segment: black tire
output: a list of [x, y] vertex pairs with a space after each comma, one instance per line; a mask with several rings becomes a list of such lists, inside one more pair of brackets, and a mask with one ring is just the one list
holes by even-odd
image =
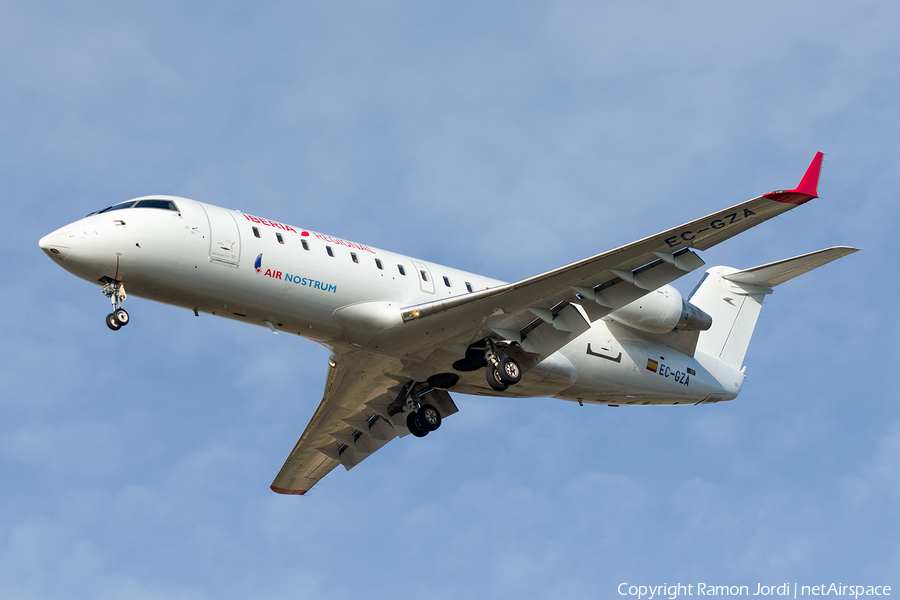
[[420, 407], [416, 414], [416, 421], [420, 428], [429, 431], [435, 431], [440, 427], [442, 420], [440, 413], [434, 406], [426, 404]]
[[407, 426], [411, 434], [412, 434], [416, 437], [423, 437], [428, 434], [428, 430], [421, 428], [418, 422], [416, 413], [410, 412], [408, 415], [406, 420]]
[[126, 326], [129, 322], [130, 318], [127, 312], [124, 309], [120, 308], [115, 310], [113, 314], [114, 318], [119, 324], [121, 326]]
[[505, 391], [510, 385], [506, 383], [500, 378], [500, 375], [496, 367], [489, 365], [486, 369], [486, 379], [491, 388], [497, 391]]
[[120, 329], [121, 325], [116, 319], [114, 313], [110, 313], [106, 318], [106, 323], [110, 330], [116, 331]]
[[498, 370], [498, 375], [503, 382], [509, 385], [515, 385], [521, 380], [522, 374], [521, 368], [516, 361], [508, 357], [505, 356], [500, 359], [500, 364]]

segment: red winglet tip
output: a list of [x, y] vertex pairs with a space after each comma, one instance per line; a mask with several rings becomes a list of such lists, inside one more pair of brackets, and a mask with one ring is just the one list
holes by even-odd
[[294, 490], [277, 487], [273, 485], [269, 485], [271, 490], [279, 494], [288, 495], [303, 495], [309, 490]]
[[817, 192], [817, 188], [823, 160], [824, 156], [822, 152], [817, 152], [796, 189], [789, 191], [808, 195], [814, 198], [818, 198]]
[[802, 204], [814, 198], [818, 198], [817, 189], [820, 174], [824, 155], [822, 152], [817, 152], [796, 189], [773, 191], [763, 196], [782, 203], [798, 204]]

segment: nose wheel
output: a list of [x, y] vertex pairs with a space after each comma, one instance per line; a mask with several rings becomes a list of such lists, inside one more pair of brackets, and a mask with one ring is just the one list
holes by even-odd
[[106, 318], [106, 323], [110, 330], [116, 331], [129, 323], [130, 319], [128, 312], [119, 305], [125, 300], [126, 296], [123, 282], [109, 282], [103, 287], [102, 292], [111, 299], [113, 310]]
[[121, 327], [129, 323], [129, 316], [126, 310], [122, 308], [118, 308], [112, 313], [115, 319]]
[[106, 316], [106, 324], [111, 330], [116, 331], [129, 322], [129, 316], [125, 309], [119, 308], [113, 312]]
[[106, 323], [110, 330], [116, 331], [121, 328], [121, 324], [116, 320], [114, 313], [110, 313], [106, 318]]

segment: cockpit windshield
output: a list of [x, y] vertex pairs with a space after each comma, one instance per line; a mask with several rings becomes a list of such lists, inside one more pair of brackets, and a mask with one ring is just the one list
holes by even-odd
[[135, 201], [127, 201], [103, 209], [98, 211], [91, 212], [88, 216], [104, 213], [108, 212], [132, 207], [135, 203]]
[[175, 211], [177, 212], [178, 208], [172, 201], [163, 199], [146, 199], [137, 201], [132, 200], [113, 205], [98, 211], [95, 211], [86, 216], [95, 215], [117, 210], [132, 208], [152, 208]]

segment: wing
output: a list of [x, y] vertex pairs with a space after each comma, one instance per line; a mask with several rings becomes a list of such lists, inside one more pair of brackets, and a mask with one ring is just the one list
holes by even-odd
[[703, 261], [692, 250], [705, 250], [746, 230], [817, 197], [817, 187], [823, 155], [818, 152], [796, 189], [772, 192], [626, 245], [518, 282], [402, 309], [402, 325], [382, 331], [376, 343], [408, 357], [426, 356], [439, 345], [462, 344], [489, 334], [520, 343], [525, 350], [546, 356], [589, 328], [590, 323], [703, 265]]
[[[348, 470], [396, 437], [409, 434], [405, 421], [406, 413], [390, 416], [387, 410], [388, 405], [395, 400], [403, 388], [400, 380], [401, 361], [359, 350], [336, 351], [329, 360], [329, 370], [323, 398], [303, 433], [270, 487], [276, 493], [302, 495], [340, 463]], [[431, 390], [424, 398], [438, 409], [443, 417], [458, 411], [447, 391]]]
[[[589, 328], [590, 323], [705, 264], [692, 250], [705, 250], [752, 227], [817, 197], [817, 186], [823, 154], [817, 153], [797, 188], [769, 193], [658, 234], [518, 282], [398, 310], [390, 303], [378, 302], [354, 304], [335, 311], [335, 319], [366, 334], [366, 347], [389, 353], [391, 357], [353, 349], [336, 351], [332, 357], [324, 396], [316, 411], [270, 488], [282, 494], [303, 494], [340, 463], [350, 469], [393, 438], [409, 433], [402, 414], [390, 415], [387, 407], [397, 399], [407, 382], [425, 381], [437, 372], [433, 368], [447, 365], [465, 352], [466, 345], [492, 335], [519, 343], [524, 350], [540, 357], [548, 356]], [[428, 401], [445, 416], [458, 411], [446, 391], [430, 390]]]

